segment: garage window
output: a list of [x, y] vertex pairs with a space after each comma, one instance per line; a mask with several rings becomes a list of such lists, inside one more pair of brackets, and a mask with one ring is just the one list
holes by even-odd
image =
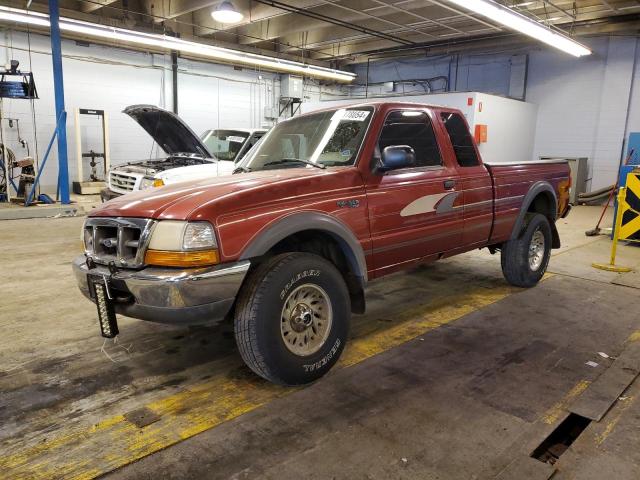
[[416, 167], [438, 166], [442, 166], [442, 159], [432, 124], [428, 115], [424, 112], [412, 110], [406, 110], [404, 111], [392, 111], [387, 117], [381, 133], [378, 145], [381, 153], [387, 146], [400, 145], [408, 145], [415, 151], [416, 159]]
[[445, 125], [459, 165], [463, 167], [468, 167], [480, 165], [477, 155], [471, 136], [464, 120], [459, 114], [446, 112], [442, 112], [441, 115], [442, 120]]

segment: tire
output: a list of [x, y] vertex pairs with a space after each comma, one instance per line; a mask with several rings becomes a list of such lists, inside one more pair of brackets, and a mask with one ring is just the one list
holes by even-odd
[[285, 253], [267, 260], [252, 273], [240, 292], [235, 312], [235, 336], [239, 351], [245, 363], [258, 375], [274, 383], [291, 386], [310, 383], [327, 373], [340, 357], [347, 339], [350, 320], [350, 297], [343, 277], [333, 264], [318, 255], [306, 253]]
[[[510, 284], [520, 287], [531, 287], [537, 284], [543, 276], [549, 263], [552, 241], [551, 227], [548, 219], [543, 214], [534, 214], [529, 216], [524, 229], [518, 238], [504, 243], [501, 250], [501, 264], [504, 277]], [[530, 249], [536, 248], [538, 255], [530, 255]], [[540, 240], [544, 241], [540, 248]]]

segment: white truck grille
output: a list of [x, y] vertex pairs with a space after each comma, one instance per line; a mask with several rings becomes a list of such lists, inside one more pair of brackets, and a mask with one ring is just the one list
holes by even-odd
[[136, 183], [137, 178], [136, 176], [116, 171], [111, 171], [109, 180], [111, 188], [115, 190], [133, 191]]

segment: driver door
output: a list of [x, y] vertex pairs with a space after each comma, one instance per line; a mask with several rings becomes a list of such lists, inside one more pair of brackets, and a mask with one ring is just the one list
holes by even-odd
[[373, 163], [381, 162], [381, 154], [386, 146], [399, 145], [410, 146], [415, 152], [416, 161], [413, 167], [382, 172], [373, 167], [366, 183], [375, 277], [405, 268], [408, 264], [432, 257], [436, 258], [443, 252], [460, 247], [462, 242], [463, 222], [462, 198], [456, 190], [457, 169], [444, 163], [436, 131], [440, 126], [434, 118], [431, 109], [409, 108], [388, 110], [378, 138]]

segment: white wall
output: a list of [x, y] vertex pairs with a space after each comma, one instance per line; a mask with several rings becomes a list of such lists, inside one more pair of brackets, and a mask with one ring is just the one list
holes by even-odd
[[[62, 46], [66, 109], [68, 113], [67, 130], [70, 180], [77, 180], [74, 117], [75, 108], [103, 109], [109, 114], [111, 163], [116, 164], [162, 155], [154, 146], [150, 137], [132, 119], [120, 112], [128, 105], [145, 103], [172, 109], [172, 85], [171, 60], [168, 55], [149, 54], [96, 45], [82, 46], [65, 39]], [[180, 115], [198, 135], [207, 129], [221, 127], [241, 127], [256, 128], [271, 125], [272, 121], [264, 118], [264, 106], [278, 106], [279, 88], [279, 74], [258, 72], [249, 68], [237, 70], [230, 66], [179, 59], [178, 91]], [[27, 35], [21, 32], [1, 31], [0, 36], [0, 63], [17, 58], [23, 71], [33, 71], [40, 99], [33, 101], [36, 116], [38, 151], [41, 160], [55, 127], [55, 115], [52, 68], [49, 37], [31, 34], [32, 67], [29, 62]], [[2, 107], [4, 117], [20, 118], [20, 134], [30, 143], [32, 156], [35, 149], [29, 100], [4, 100]], [[58, 170], [56, 144], [43, 170], [41, 182], [42, 192], [55, 193]], [[6, 120], [3, 124], [7, 146], [15, 151], [18, 158], [26, 156], [26, 151], [18, 145], [16, 128], [10, 129]], [[101, 143], [94, 128], [83, 128], [88, 137], [83, 139], [84, 151]], [[305, 86], [305, 96], [311, 100], [319, 98], [321, 88], [316, 82], [308, 81]], [[85, 176], [89, 169], [85, 166]]]
[[[593, 55], [578, 59], [550, 50], [534, 52], [530, 55], [527, 101], [537, 104], [539, 109], [534, 151], [535, 156], [555, 156], [588, 157], [591, 183], [586, 186], [590, 191], [615, 182], [624, 141], [628, 131], [638, 131], [640, 127], [638, 88], [634, 90], [635, 94], [629, 110], [632, 83], [638, 83], [638, 75], [634, 76], [634, 66], [636, 55], [636, 38], [612, 37], [595, 39], [588, 42], [593, 49]], [[628, 113], [631, 120], [627, 129], [626, 125]]]

